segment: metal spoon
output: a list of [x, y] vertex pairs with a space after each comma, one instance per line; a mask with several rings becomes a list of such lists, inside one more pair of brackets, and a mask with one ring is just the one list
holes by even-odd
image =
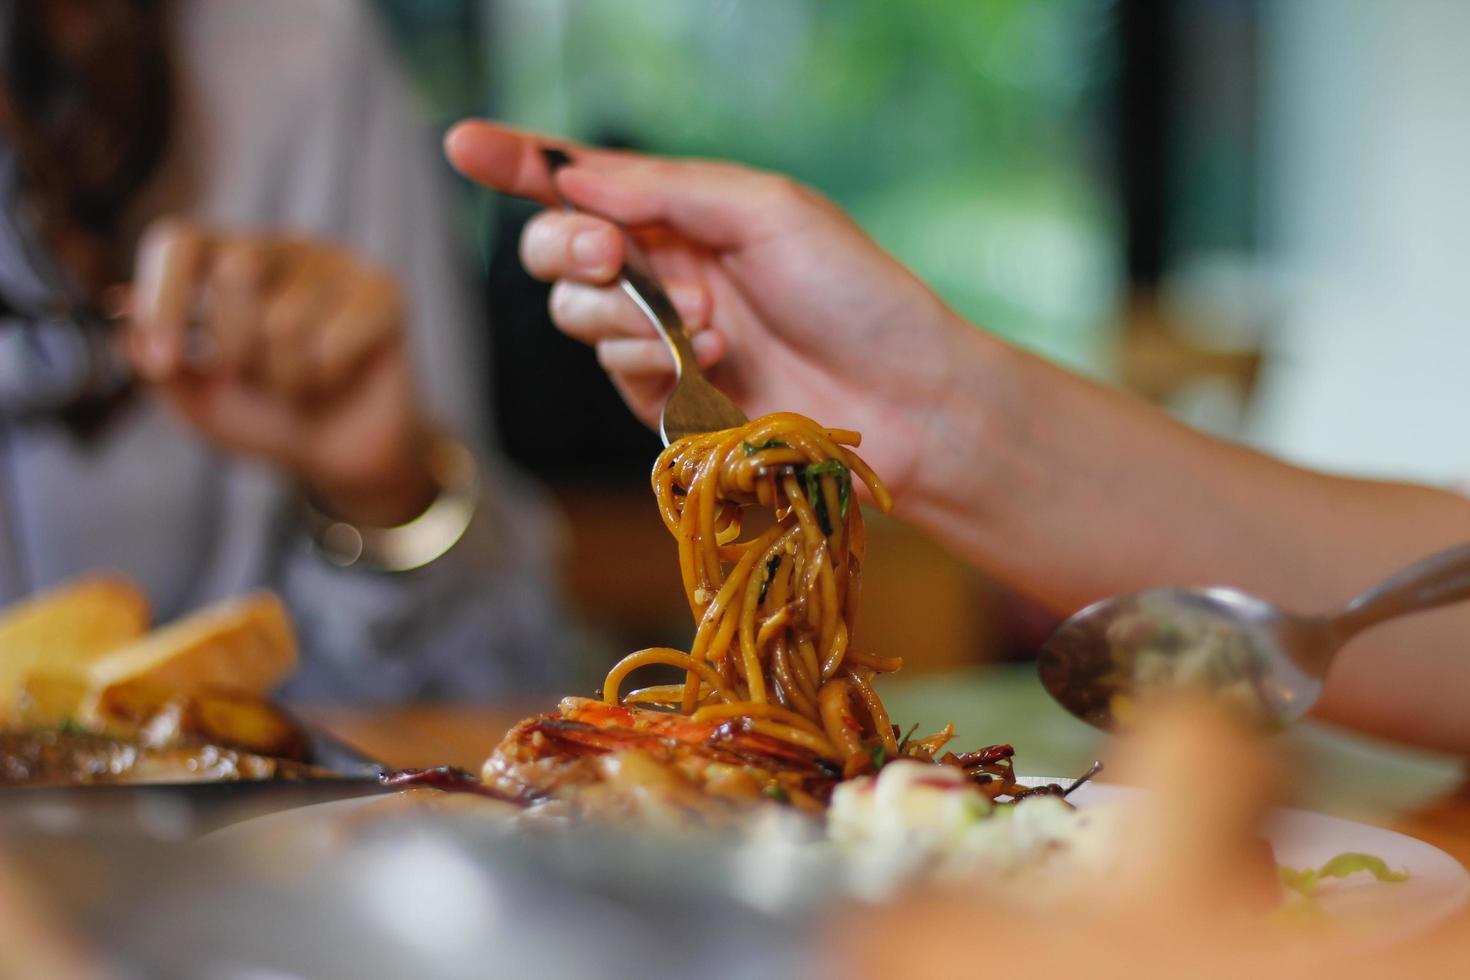
[[1037, 658], [1042, 685], [1065, 709], [1098, 728], [1127, 726], [1140, 698], [1170, 688], [1204, 689], [1230, 700], [1262, 727], [1277, 728], [1301, 718], [1320, 697], [1325, 676], [1341, 647], [1357, 634], [1388, 619], [1470, 598], [1470, 543], [1443, 551], [1413, 564], [1349, 602], [1339, 613], [1313, 616], [1288, 612], [1257, 597], [1229, 588], [1151, 590], [1100, 601], [1073, 615], [1044, 643]]
[[[631, 235], [624, 230], [625, 258], [618, 282], [653, 325], [668, 347], [674, 361], [676, 381], [660, 417], [660, 435], [665, 445], [689, 435], [732, 428], [746, 424], [748, 419], [740, 409], [706, 379], [698, 366], [685, 325], [659, 281], [648, 259]], [[542, 148], [542, 156], [552, 175], [573, 161], [563, 151], [553, 148]], [[556, 190], [558, 201], [569, 211], [578, 210]]]

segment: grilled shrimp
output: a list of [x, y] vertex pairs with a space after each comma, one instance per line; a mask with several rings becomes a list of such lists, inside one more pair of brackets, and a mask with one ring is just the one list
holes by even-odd
[[484, 766], [483, 781], [505, 796], [529, 803], [556, 799], [597, 815], [640, 814], [659, 809], [707, 814], [765, 798], [818, 812], [825, 804], [841, 771], [805, 748], [749, 730], [742, 718], [696, 722], [686, 716], [571, 697], [562, 700], [557, 713], [526, 719], [510, 730]]

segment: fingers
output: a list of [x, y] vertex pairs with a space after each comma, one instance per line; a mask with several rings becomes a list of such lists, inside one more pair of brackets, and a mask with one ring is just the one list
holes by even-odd
[[[618, 287], [600, 288], [614, 281], [623, 262], [623, 233], [599, 219], [590, 216], [547, 211], [531, 219], [521, 237], [520, 248], [522, 263], [535, 278], [557, 283], [551, 295], [551, 313], [559, 327], [586, 343], [594, 343], [604, 334], [599, 324], [605, 322], [608, 336], [646, 336], [652, 329]], [[670, 298], [691, 332], [700, 329], [708, 320], [710, 303], [707, 291], [698, 285], [699, 275], [693, 256], [678, 248], [655, 252], [655, 265]]]
[[[696, 243], [715, 248], [735, 247], [779, 227], [799, 222], [801, 214], [821, 206], [822, 198], [790, 179], [731, 164], [694, 160], [672, 160], [587, 148], [477, 120], [461, 123], [447, 134], [444, 147], [452, 164], [469, 179], [508, 194], [555, 204], [556, 187], [580, 208], [632, 226], [664, 223]], [[548, 145], [564, 149], [574, 163], [552, 177], [540, 153]]]
[[557, 174], [558, 187], [574, 205], [628, 226], [664, 225], [702, 247], [717, 249], [739, 248], [785, 227], [801, 223], [803, 214], [817, 208], [822, 198], [787, 178], [725, 163], [633, 157], [612, 165], [574, 158], [575, 163]]
[[404, 317], [401, 297], [395, 281], [385, 274], [377, 273], [362, 277], [337, 309], [322, 325], [310, 347], [308, 360], [314, 368], [314, 388], [319, 391], [330, 391], [349, 385], [368, 361], [376, 354], [398, 342]]
[[526, 226], [520, 239], [520, 257], [523, 265], [532, 276], [543, 281], [570, 279], [593, 284], [604, 284], [614, 279], [623, 263], [623, 233], [604, 220], [593, 216], [562, 211], [546, 211], [536, 215]]
[[[565, 334], [583, 343], [594, 346], [606, 340], [625, 338], [651, 338], [656, 336], [655, 328], [646, 315], [620, 286], [596, 287], [563, 280], [556, 283], [551, 292], [548, 305], [553, 322]], [[710, 304], [705, 290], [691, 283], [668, 287], [668, 294], [692, 338], [697, 337], [707, 324]]]
[[264, 316], [265, 298], [274, 275], [276, 260], [285, 251], [262, 240], [238, 239], [222, 242], [217, 246], [209, 277], [208, 290], [210, 299], [207, 325], [212, 346], [214, 364], [221, 369], [239, 372], [249, 365], [255, 350], [259, 326]]
[[293, 257], [266, 301], [259, 324], [259, 342], [252, 366], [269, 385], [290, 397], [302, 398], [312, 391], [315, 366], [312, 362], [313, 334], [340, 302], [341, 280], [333, 267], [338, 260], [336, 255], [321, 249], [306, 249]]
[[[352, 381], [354, 374], [372, 354], [400, 339], [403, 316], [401, 294], [393, 277], [337, 247], [298, 239], [215, 235], [185, 221], [170, 220], [156, 223], [145, 236], [139, 252], [135, 284], [123, 301], [133, 322], [126, 348], [142, 376], [157, 384], [177, 382], [189, 375], [226, 375], [293, 401], [323, 396]], [[208, 360], [186, 357], [188, 333], [194, 320], [208, 333]]]
[[602, 341], [617, 338], [651, 338], [656, 336], [653, 325], [620, 286], [596, 287], [563, 280], [554, 284], [547, 304], [553, 322], [563, 333], [590, 346], [596, 346]]
[[605, 162], [618, 155], [607, 151], [593, 150], [533, 133], [527, 133], [486, 121], [472, 120], [455, 125], [445, 137], [445, 152], [452, 165], [467, 178], [501, 192], [550, 204], [555, 202], [551, 176], [540, 151], [546, 147], [562, 148], [577, 162]]
[[132, 300], [132, 334], [129, 345], [142, 375], [154, 381], [167, 379], [179, 371], [184, 363], [185, 342], [191, 316], [199, 300], [200, 289], [211, 248], [211, 237], [197, 226], [185, 221], [169, 219], [153, 223], [144, 234], [137, 253]]
[[[641, 380], [666, 378], [671, 380], [674, 372], [672, 356], [662, 339], [613, 338], [600, 341], [596, 346], [597, 357], [600, 365], [608, 372], [620, 378]], [[691, 344], [700, 367], [707, 368], [717, 362], [724, 353], [725, 341], [719, 331], [707, 330], [691, 336]]]
[[212, 293], [212, 322], [221, 348], [220, 366], [248, 377], [290, 399], [301, 400], [324, 396], [352, 382], [356, 371], [376, 352], [399, 339], [404, 313], [398, 285], [389, 274], [361, 263], [342, 249], [302, 242], [277, 242], [261, 246], [243, 245], [221, 255], [214, 279], [224, 284]]

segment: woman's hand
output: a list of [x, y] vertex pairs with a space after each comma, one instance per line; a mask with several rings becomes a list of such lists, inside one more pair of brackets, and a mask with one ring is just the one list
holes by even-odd
[[592, 345], [629, 406], [653, 427], [673, 382], [671, 358], [651, 326], [615, 283], [623, 258], [623, 238], [608, 218], [634, 230], [690, 329], [695, 352], [713, 380], [752, 416], [778, 410], [798, 411], [831, 426], [865, 432], [864, 455], [901, 498], [918, 460], [937, 436], [933, 422], [963, 348], [979, 339], [926, 286], [878, 247], [831, 202], [787, 178], [723, 163], [666, 160], [569, 146], [481, 121], [456, 126], [445, 142], [453, 165], [473, 180], [510, 194], [552, 203], [554, 186], [539, 152], [542, 146], [563, 145], [574, 162], [555, 177], [561, 193], [590, 214], [548, 210], [529, 223], [520, 242], [523, 262], [534, 277], [555, 282], [550, 302], [553, 319], [566, 334]]
[[152, 385], [207, 439], [221, 447], [265, 458], [290, 470], [324, 509], [347, 521], [382, 526], [402, 523], [425, 509], [435, 494], [424, 430], [404, 348], [402, 295], [394, 277], [337, 246], [298, 238], [224, 234], [183, 220], [165, 219], [148, 228], [138, 250], [134, 282], [126, 304], [131, 323], [125, 348], [139, 375]]

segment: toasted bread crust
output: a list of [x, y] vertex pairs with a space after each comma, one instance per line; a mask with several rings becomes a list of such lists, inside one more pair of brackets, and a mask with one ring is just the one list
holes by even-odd
[[265, 696], [295, 669], [298, 648], [288, 614], [279, 597], [263, 591], [209, 607], [152, 632], [147, 631], [149, 612], [146, 598], [131, 582], [116, 576], [95, 576], [32, 599], [0, 615], [0, 725], [46, 725], [67, 721], [100, 725], [99, 704], [145, 702], [156, 690], [185, 695], [208, 690]]
[[261, 592], [212, 606], [186, 617], [93, 661], [86, 672], [94, 690], [104, 692], [130, 684], [192, 691], [206, 686], [265, 694], [295, 670], [297, 654], [296, 638], [284, 605], [276, 595]]
[[17, 693], [27, 674], [36, 669], [62, 674], [73, 674], [85, 670], [93, 661], [144, 636], [147, 631], [151, 615], [148, 599], [138, 587], [121, 576], [105, 574], [86, 578], [26, 600], [0, 613], [0, 720], [5, 720], [12, 712]]

